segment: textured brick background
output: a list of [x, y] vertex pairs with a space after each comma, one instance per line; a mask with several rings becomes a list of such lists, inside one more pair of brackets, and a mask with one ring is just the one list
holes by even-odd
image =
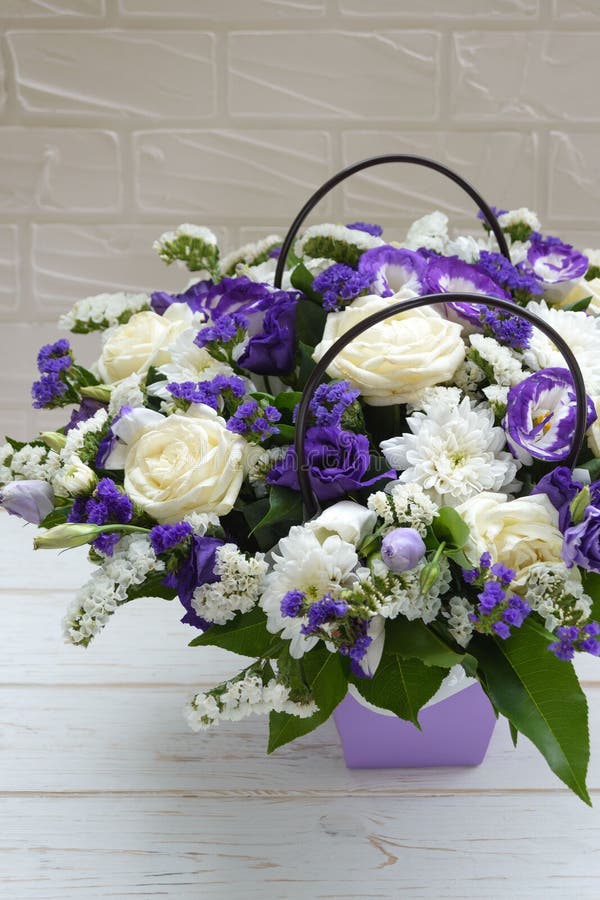
[[[0, 317], [3, 339], [0, 357], [0, 414], [4, 431], [19, 436], [51, 421], [27, 409], [36, 347], [56, 334], [53, 321], [76, 298], [106, 290], [180, 287], [182, 277], [155, 259], [150, 248], [153, 237], [184, 220], [210, 224], [228, 247], [275, 229], [281, 233], [309, 193], [335, 169], [374, 152], [416, 152], [443, 160], [464, 174], [496, 205], [534, 207], [545, 225], [582, 246], [600, 246], [598, 215], [600, 192], [600, 52], [600, 3], [589, 0], [257, 0], [0, 0]], [[470, 221], [471, 210], [456, 188], [433, 174], [388, 166], [357, 178], [339, 189], [315, 216], [345, 222], [359, 217], [403, 229], [413, 218], [436, 206], [450, 213], [459, 226]]]

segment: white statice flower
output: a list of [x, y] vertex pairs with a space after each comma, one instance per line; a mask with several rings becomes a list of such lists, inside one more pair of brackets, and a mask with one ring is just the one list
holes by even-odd
[[271, 234], [266, 237], [258, 241], [248, 243], [225, 255], [220, 262], [220, 270], [222, 275], [229, 276], [240, 274], [237, 270], [240, 265], [251, 267], [255, 267], [268, 261], [276, 263], [276, 260], [269, 260], [270, 251], [279, 245], [282, 241], [281, 237], [276, 234]]
[[351, 229], [345, 226], [328, 223], [310, 226], [294, 244], [294, 254], [301, 260], [304, 256], [319, 258], [323, 254], [312, 248], [322, 248], [325, 241], [329, 240], [354, 247], [361, 251], [365, 251], [382, 245], [386, 243], [380, 238], [356, 229]]
[[[588, 395], [600, 395], [600, 317], [589, 316], [584, 312], [569, 311], [550, 307], [543, 300], [539, 302], [532, 301], [526, 307], [550, 325], [566, 342], [576, 357], [582, 372]], [[552, 341], [538, 329], [534, 328], [532, 336], [523, 357], [526, 365], [536, 370], [545, 368], [558, 367], [564, 368], [566, 364], [564, 358]]]
[[442, 403], [431, 407], [429, 414], [415, 413], [406, 420], [411, 432], [382, 442], [381, 448], [389, 465], [402, 472], [400, 482], [417, 482], [437, 503], [455, 506], [483, 490], [499, 491], [512, 483], [517, 470], [517, 464], [509, 452], [504, 451], [506, 437], [503, 428], [494, 425], [494, 414], [488, 405], [473, 406], [466, 396], [456, 408], [448, 407]]
[[459, 388], [463, 394], [468, 395], [473, 401], [481, 399], [481, 386], [486, 380], [486, 376], [483, 370], [478, 366], [476, 362], [467, 357], [454, 373], [453, 380], [455, 386]]
[[87, 646], [94, 636], [100, 632], [117, 607], [128, 601], [127, 592], [133, 587], [141, 585], [151, 573], [164, 571], [164, 563], [157, 559], [147, 535], [134, 534], [123, 537], [116, 546], [111, 557], [106, 557], [91, 577], [81, 588], [67, 611], [64, 623], [64, 635], [67, 642], [83, 646]]
[[495, 383], [511, 387], [521, 382], [525, 376], [522, 366], [509, 348], [501, 344], [493, 338], [478, 334], [470, 334], [469, 340], [473, 349], [484, 362], [492, 369]]
[[494, 384], [483, 388], [482, 391], [496, 416], [500, 415], [504, 415], [506, 408], [509, 390], [508, 386]]
[[444, 613], [448, 621], [449, 630], [451, 635], [458, 644], [464, 648], [468, 646], [474, 630], [474, 626], [469, 617], [474, 611], [474, 607], [466, 598], [459, 596], [453, 596], [449, 602], [449, 612]]
[[583, 254], [588, 258], [589, 267], [600, 267], [600, 249], [592, 248], [587, 248], [583, 250]]
[[427, 530], [438, 513], [439, 508], [417, 482], [403, 483], [397, 481], [387, 486], [385, 491], [379, 491], [372, 494], [368, 497], [367, 505], [383, 522], [387, 528], [406, 527], [414, 528], [423, 538], [426, 534]]
[[91, 488], [95, 482], [96, 477], [91, 469], [86, 472], [87, 467], [81, 457], [87, 437], [92, 434], [99, 434], [105, 427], [109, 419], [107, 411], [103, 407], [95, 412], [93, 416], [79, 423], [67, 433], [65, 443], [59, 454], [48, 453], [48, 461], [52, 460], [52, 470], [49, 480], [58, 496], [72, 496], [74, 490], [78, 493], [86, 492], [84, 485], [87, 484]]
[[[10, 476], [5, 482], [18, 479], [39, 480], [51, 482], [60, 468], [61, 463], [58, 454], [44, 446], [26, 444], [22, 449], [13, 452], [9, 466], [2, 467], [3, 476], [7, 474], [4, 469], [10, 469]], [[4, 458], [8, 461], [8, 455]]]
[[133, 408], [142, 407], [144, 404], [144, 393], [142, 387], [143, 377], [136, 373], [134, 373], [119, 382], [115, 383], [112, 387], [108, 408], [108, 414], [111, 419], [118, 415], [123, 406], [128, 406]]
[[184, 223], [175, 230], [166, 232], [153, 242], [153, 248], [160, 258], [168, 265], [176, 261], [182, 262], [190, 271], [197, 272], [205, 270], [213, 272], [217, 266], [219, 253], [217, 237], [212, 230], [206, 227], [188, 223]]
[[210, 531], [218, 531], [221, 527], [219, 517], [212, 513], [205, 513], [193, 512], [183, 517], [183, 521], [187, 522], [191, 526], [193, 534], [200, 536], [204, 536]]
[[433, 408], [442, 403], [449, 408], [455, 408], [459, 406], [462, 398], [462, 393], [460, 389], [456, 387], [434, 386], [424, 389], [416, 394], [412, 401], [408, 406], [408, 411], [413, 412], [418, 410], [427, 413]]
[[70, 311], [60, 317], [58, 322], [59, 328], [72, 331], [88, 331], [106, 329], [125, 323], [133, 314], [150, 309], [150, 297], [144, 293], [120, 293], [105, 293], [85, 298], [76, 302]]
[[291, 641], [290, 650], [292, 657], [299, 658], [315, 646], [319, 638], [313, 635], [307, 637], [301, 633], [302, 625], [306, 624], [306, 617], [289, 617], [281, 615], [281, 600], [290, 591], [303, 591], [309, 600], [316, 601], [328, 594], [338, 598], [342, 590], [353, 585], [357, 580], [356, 572], [359, 562], [355, 547], [336, 535], [329, 536], [321, 543], [314, 530], [306, 526], [293, 526], [287, 537], [283, 538], [272, 552], [272, 568], [265, 577], [260, 604], [267, 616], [267, 628], [270, 633], [281, 633], [282, 638]]
[[423, 248], [433, 250], [438, 253], [445, 253], [448, 240], [448, 216], [437, 210], [418, 219], [410, 226], [403, 246], [412, 250]]
[[268, 568], [262, 552], [249, 557], [245, 554], [233, 543], [226, 543], [218, 548], [215, 555], [214, 573], [221, 579], [213, 584], [202, 584], [195, 589], [192, 599], [192, 606], [199, 617], [218, 625], [222, 625], [234, 618], [237, 613], [246, 613], [255, 606], [259, 598], [261, 585]]
[[13, 480], [13, 475], [11, 467], [11, 461], [15, 451], [9, 443], [4, 443], [0, 448], [0, 485], [7, 484]]
[[423, 559], [413, 569], [400, 573], [391, 573], [383, 561], [375, 559], [372, 564], [373, 574], [385, 582], [385, 594], [376, 605], [376, 612], [384, 618], [394, 619], [401, 614], [411, 621], [420, 619], [426, 623], [432, 622], [440, 611], [442, 598], [451, 583], [451, 574], [449, 564], [445, 557], [439, 559], [439, 575], [427, 591], [423, 592], [421, 586], [421, 574], [428, 562]]
[[562, 562], [546, 563], [539, 562], [528, 567], [525, 575], [512, 584], [513, 590], [523, 596], [534, 611], [538, 613], [544, 620], [545, 627], [553, 633], [558, 626], [582, 623], [588, 620], [592, 611], [592, 599], [585, 593], [581, 580], [579, 569], [575, 566], [570, 569]]
[[509, 235], [507, 235], [507, 241], [509, 248], [510, 260], [514, 267], [518, 265], [518, 264], [523, 262], [527, 259], [529, 250], [531, 246], [531, 241], [512, 241]]
[[532, 230], [539, 232], [541, 229], [541, 223], [536, 213], [525, 207], [524, 207], [501, 213], [498, 217], [498, 222], [503, 230], [513, 228], [519, 225], [523, 225]]
[[303, 718], [313, 715], [318, 710], [314, 701], [298, 702], [291, 699], [289, 687], [272, 677], [266, 684], [258, 675], [248, 672], [244, 677], [228, 682], [222, 687], [206, 693], [198, 693], [190, 700], [185, 709], [185, 716], [189, 726], [194, 731], [204, 730], [221, 721], [238, 721], [253, 714], [268, 714], [273, 711], [283, 712]]
[[444, 253], [448, 256], [455, 256], [464, 261], [471, 264], [475, 263], [479, 260], [482, 249], [486, 249], [484, 245], [472, 236], [468, 235], [462, 235], [447, 241]]
[[262, 497], [267, 495], [266, 477], [276, 463], [282, 460], [287, 455], [287, 446], [276, 447], [265, 449], [259, 445], [254, 444], [248, 448], [245, 460], [246, 471], [248, 480], [257, 497]]

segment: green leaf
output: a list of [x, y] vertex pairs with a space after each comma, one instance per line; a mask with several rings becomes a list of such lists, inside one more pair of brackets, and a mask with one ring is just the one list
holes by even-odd
[[288, 488], [273, 485], [270, 490], [269, 499], [269, 510], [263, 518], [252, 530], [256, 531], [267, 526], [272, 526], [284, 521], [288, 524], [288, 530], [291, 525], [301, 523], [303, 518], [303, 511], [301, 495], [299, 493]]
[[189, 646], [217, 646], [240, 655], [259, 658], [273, 658], [275, 654], [275, 649], [280, 643], [280, 638], [267, 632], [265, 614], [261, 608], [257, 606], [248, 612], [240, 615], [233, 620], [223, 625], [213, 625], [204, 633], [191, 641]]
[[273, 399], [273, 405], [282, 413], [288, 412], [291, 416], [296, 406], [302, 399], [302, 393], [298, 391], [288, 391], [277, 394]]
[[57, 507], [40, 522], [40, 528], [48, 529], [60, 524], [65, 523], [72, 508], [72, 504]]
[[454, 508], [442, 506], [439, 510], [437, 517], [432, 521], [432, 529], [435, 536], [440, 542], [444, 542], [450, 546], [459, 549], [463, 548], [469, 537], [469, 529], [467, 525]]
[[305, 680], [318, 706], [318, 710], [312, 717], [302, 718], [286, 713], [271, 712], [269, 720], [269, 734], [268, 753], [272, 753], [277, 748], [313, 730], [329, 718], [335, 708], [345, 696], [347, 689], [347, 682], [341, 658], [338, 653], [331, 653], [321, 644], [302, 658]]
[[570, 311], [585, 311], [588, 307], [592, 300], [592, 296], [590, 295], [572, 303], [568, 304], [560, 308]]
[[376, 677], [372, 679], [355, 677], [352, 681], [360, 693], [368, 702], [378, 707], [390, 710], [399, 717], [409, 721], [419, 728], [418, 714], [423, 705], [435, 694], [447, 673], [446, 669], [426, 665], [418, 659], [405, 659], [395, 653], [384, 653], [377, 670]]
[[151, 598], [156, 597], [171, 601], [176, 597], [176, 591], [172, 588], [166, 586], [161, 582], [165, 575], [161, 573], [145, 580], [141, 585], [131, 588], [127, 593], [127, 597], [128, 601], [140, 598]]
[[405, 659], [415, 658], [421, 661], [427, 666], [438, 666], [446, 669], [462, 662], [463, 656], [455, 652], [420, 619], [409, 621], [401, 615], [392, 621], [386, 623], [385, 642], [385, 651], [395, 653]]
[[303, 263], [299, 263], [292, 272], [290, 281], [293, 287], [302, 292], [308, 298], [316, 303], [321, 303], [321, 295], [316, 292], [312, 289], [312, 285], [314, 278], [313, 276]]
[[589, 461], [581, 464], [580, 468], [586, 469], [590, 474], [591, 481], [595, 481], [600, 479], [600, 458], [594, 458]]
[[557, 659], [547, 648], [547, 639], [527, 621], [506, 640], [477, 636], [469, 644], [469, 651], [475, 655], [485, 676], [487, 691], [496, 709], [510, 721], [517, 730], [530, 739], [545, 757], [552, 771], [587, 804], [591, 803], [585, 782], [589, 756], [589, 742], [587, 705], [572, 664]]
[[583, 584], [585, 592], [592, 598], [592, 607], [590, 619], [600, 621], [600, 574], [592, 572], [583, 572]]
[[297, 387], [302, 388], [304, 387], [310, 375], [315, 368], [316, 364], [312, 357], [314, 351], [313, 347], [301, 341], [298, 342], [297, 362], [298, 368]]
[[311, 347], [315, 347], [321, 340], [326, 320], [326, 314], [320, 305], [308, 299], [302, 299], [297, 303], [296, 310], [296, 332], [298, 340], [306, 344]]
[[517, 747], [518, 741], [518, 737], [519, 733], [517, 728], [515, 727], [513, 723], [509, 721], [509, 727], [511, 739], [515, 748]]
[[[242, 531], [239, 539], [243, 540], [248, 534], [252, 534], [260, 550], [266, 551], [272, 548], [279, 540], [279, 534], [271, 527], [258, 528], [260, 521], [264, 518], [268, 511], [269, 507], [269, 500], [265, 497], [250, 503], [242, 503], [239, 499], [236, 503], [236, 511], [240, 512], [245, 521], [247, 528], [242, 524]], [[227, 525], [231, 526], [232, 515], [226, 517]]]

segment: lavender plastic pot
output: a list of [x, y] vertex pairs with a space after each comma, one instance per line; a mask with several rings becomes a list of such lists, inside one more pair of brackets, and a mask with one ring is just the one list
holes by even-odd
[[347, 768], [386, 768], [448, 766], [473, 766], [482, 763], [488, 747], [496, 721], [490, 702], [479, 684], [474, 683], [449, 697], [423, 709], [419, 715], [421, 731], [412, 724], [394, 716], [378, 713], [366, 707], [349, 693], [333, 713], [341, 741]]

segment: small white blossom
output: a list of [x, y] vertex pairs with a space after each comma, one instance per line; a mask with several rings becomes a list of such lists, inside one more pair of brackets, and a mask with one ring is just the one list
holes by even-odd
[[509, 391], [509, 387], [497, 384], [493, 384], [483, 388], [483, 392], [496, 416], [499, 412], [503, 413], [506, 407]]
[[450, 240], [446, 243], [445, 252], [447, 256], [455, 256], [464, 261], [471, 264], [475, 263], [479, 260], [481, 251], [483, 247], [475, 238], [470, 236], [459, 236], [454, 239]]
[[95, 486], [98, 480], [96, 474], [89, 466], [85, 465], [77, 455], [73, 454], [63, 465], [58, 473], [57, 472], [53, 480], [53, 487], [56, 494], [63, 497], [75, 497], [90, 493]]
[[482, 384], [486, 379], [485, 373], [475, 362], [467, 357], [454, 373], [453, 380], [455, 384], [462, 392], [473, 400], [481, 399], [480, 389]]
[[414, 250], [421, 248], [427, 248], [439, 253], [445, 253], [448, 237], [448, 217], [439, 211], [434, 212], [424, 216], [417, 220], [410, 226], [404, 244], [406, 248]]
[[479, 356], [483, 360], [491, 367], [496, 383], [511, 387], [521, 382], [525, 376], [521, 365], [509, 348], [501, 344], [493, 338], [484, 336], [480, 334], [470, 334], [469, 340], [473, 348]]
[[307, 244], [315, 239], [320, 244], [320, 238], [329, 239], [365, 250], [383, 245], [384, 241], [380, 238], [371, 235], [365, 232], [343, 226], [328, 223], [310, 226], [296, 242], [294, 248], [295, 255], [301, 259], [306, 255], [314, 257], [314, 253], [307, 253]]
[[510, 210], [497, 216], [501, 229], [509, 229], [517, 225], [523, 224], [533, 231], [541, 231], [541, 223], [536, 213], [524, 207]]
[[474, 627], [468, 616], [474, 612], [474, 607], [466, 598], [458, 596], [453, 596], [449, 602], [450, 612], [445, 614], [448, 620], [448, 624], [450, 633], [456, 642], [463, 648], [467, 646], [473, 634]]
[[144, 293], [104, 293], [77, 301], [69, 312], [61, 316], [58, 323], [59, 327], [66, 330], [87, 331], [106, 329], [126, 322], [133, 314], [150, 308], [150, 297]]
[[142, 377], [137, 373], [133, 373], [120, 381], [112, 385], [108, 409], [108, 414], [110, 418], [116, 417], [123, 406], [140, 407], [144, 405], [144, 394], [141, 386], [142, 382]]
[[459, 388], [455, 387], [434, 386], [426, 388], [419, 392], [408, 406], [408, 411], [411, 412], [418, 410], [429, 414], [432, 408], [442, 403], [449, 408], [453, 409], [457, 408], [461, 401], [462, 397], [462, 393]]
[[[272, 234], [256, 242], [251, 242], [244, 245], [224, 256], [220, 263], [220, 270], [223, 275], [230, 276], [235, 274], [237, 269], [240, 264], [250, 267], [255, 267], [267, 261], [270, 251], [281, 243], [281, 237], [276, 234]], [[269, 260], [269, 263], [276, 263], [276, 260]]]
[[515, 582], [512, 587], [525, 598], [533, 610], [538, 613], [544, 620], [545, 627], [552, 632], [561, 625], [583, 623], [591, 616], [592, 600], [584, 591], [578, 568], [574, 567], [570, 569], [563, 563], [535, 563], [527, 568], [526, 576]]
[[[26, 444], [22, 449], [13, 452], [10, 466], [2, 466], [2, 479], [5, 483], [17, 479], [41, 480], [51, 482], [60, 467], [60, 459], [56, 452], [49, 450], [46, 446]], [[8, 461], [8, 455], [4, 458]]]
[[206, 535], [209, 530], [216, 530], [220, 528], [220, 518], [213, 513], [202, 513], [194, 512], [185, 516], [183, 521], [189, 523], [194, 534], [201, 536]]
[[412, 527], [424, 538], [428, 527], [432, 523], [438, 512], [439, 507], [425, 492], [421, 486], [415, 482], [408, 483], [394, 482], [383, 491], [379, 491], [370, 495], [366, 505], [383, 520], [383, 524], [389, 528], [402, 527]]
[[432, 586], [424, 593], [421, 588], [421, 573], [427, 564], [426, 560], [421, 560], [413, 569], [393, 575], [381, 560], [375, 560], [373, 564], [375, 575], [385, 579], [385, 597], [377, 606], [377, 613], [386, 618], [393, 619], [401, 614], [411, 621], [419, 618], [427, 624], [435, 619], [441, 608], [441, 598], [448, 588], [451, 580], [450, 568], [446, 559], [442, 556], [439, 561], [439, 574]]
[[242, 553], [235, 544], [227, 543], [216, 549], [214, 572], [221, 579], [213, 584], [202, 584], [195, 589], [192, 600], [192, 605], [196, 613], [202, 618], [215, 624], [222, 625], [234, 618], [236, 614], [248, 612], [255, 606], [259, 599], [261, 583], [268, 569], [262, 553], [249, 557]]

